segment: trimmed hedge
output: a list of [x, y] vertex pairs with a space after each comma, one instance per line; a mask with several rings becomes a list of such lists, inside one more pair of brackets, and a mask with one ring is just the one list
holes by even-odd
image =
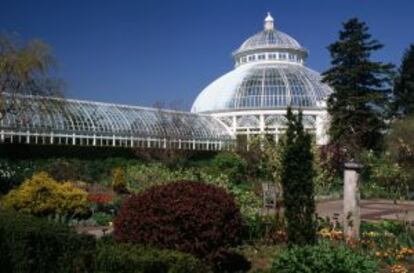
[[209, 270], [197, 259], [191, 255], [169, 250], [161, 250], [139, 246], [125, 244], [103, 243], [99, 243], [96, 258], [96, 273], [180, 273], [192, 273], [209, 272]]
[[31, 216], [22, 214], [0, 211], [0, 272], [15, 273], [190, 273], [209, 272], [208, 268], [200, 261], [191, 255], [169, 250], [161, 250], [139, 246], [117, 244], [106, 238], [99, 240], [97, 244], [93, 236], [78, 234], [67, 226]]
[[0, 272], [15, 273], [80, 273], [93, 272], [94, 263], [95, 239], [91, 236], [77, 234], [72, 230], [66, 226], [30, 216], [6, 212], [0, 212]]
[[243, 223], [239, 209], [231, 195], [221, 188], [197, 182], [182, 181], [165, 185], [152, 187], [146, 191], [131, 197], [124, 202], [121, 210], [114, 222], [115, 226], [114, 237], [120, 242], [141, 244], [159, 248], [176, 250], [192, 254], [200, 258], [204, 258], [221, 248], [236, 246], [240, 243], [243, 230]]

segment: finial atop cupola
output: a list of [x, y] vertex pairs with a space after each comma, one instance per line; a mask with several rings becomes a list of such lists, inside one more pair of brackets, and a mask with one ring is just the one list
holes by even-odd
[[264, 21], [264, 29], [268, 31], [274, 29], [274, 20], [269, 11], [267, 14], [267, 16]]

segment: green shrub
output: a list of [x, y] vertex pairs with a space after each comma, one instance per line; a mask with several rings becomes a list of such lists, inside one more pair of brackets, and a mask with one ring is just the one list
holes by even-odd
[[113, 219], [113, 216], [104, 212], [97, 212], [93, 214], [92, 218], [98, 225], [105, 226], [109, 224]]
[[211, 168], [205, 168], [199, 167], [171, 169], [160, 163], [151, 163], [149, 164], [137, 164], [128, 166], [126, 170], [126, 174], [131, 183], [130, 185], [133, 190], [138, 191], [143, 191], [153, 186], [168, 184], [175, 181], [184, 180], [201, 181], [228, 189], [230, 186], [230, 179], [226, 174], [212, 170]]
[[348, 248], [344, 245], [333, 245], [328, 242], [322, 242], [317, 245], [311, 246], [294, 246], [278, 255], [272, 264], [271, 273], [296, 273], [300, 272], [315, 273], [378, 273], [378, 266], [376, 262], [367, 257], [357, 253]]
[[242, 183], [246, 179], [247, 169], [247, 162], [241, 157], [238, 154], [229, 152], [223, 152], [216, 155], [212, 161], [212, 166], [218, 171], [227, 174], [231, 182], [238, 184]]
[[85, 235], [79, 235], [66, 226], [31, 216], [8, 212], [0, 212], [0, 271], [10, 273], [76, 273], [93, 272], [94, 262], [95, 241], [93, 237]]
[[[383, 197], [391, 199], [403, 199], [408, 197], [410, 180], [406, 170], [388, 154], [376, 155], [374, 152], [370, 151], [363, 154], [363, 165], [365, 166], [363, 175], [364, 179], [362, 195], [370, 197]], [[374, 196], [377, 194], [381, 196]]]
[[25, 162], [27, 161], [18, 162], [4, 159], [0, 159], [0, 194], [6, 194], [12, 189], [19, 186], [25, 179], [33, 174], [33, 166], [32, 162]]
[[302, 120], [303, 116], [301, 110], [297, 116], [292, 111], [290, 106], [287, 111], [287, 129], [285, 135], [281, 144], [283, 149], [281, 160], [281, 182], [283, 189], [284, 215], [286, 219], [288, 239], [290, 244], [310, 244], [316, 242], [315, 200], [314, 202], [314, 182], [315, 174], [313, 158], [311, 136], [304, 129]]
[[181, 273], [190, 273], [209, 272], [209, 270], [197, 259], [191, 255], [169, 250], [161, 250], [140, 246], [124, 244], [105, 243], [103, 242], [98, 244], [98, 248], [96, 258], [96, 273]]
[[1, 201], [2, 206], [7, 209], [13, 209], [22, 212], [40, 216], [59, 214], [62, 215], [81, 215], [87, 212], [87, 194], [85, 191], [75, 187], [70, 182], [62, 183], [58, 183], [45, 172], [41, 172], [34, 175], [17, 188], [9, 192]]

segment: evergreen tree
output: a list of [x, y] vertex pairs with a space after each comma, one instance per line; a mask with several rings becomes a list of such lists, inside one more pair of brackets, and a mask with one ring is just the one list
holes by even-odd
[[394, 110], [397, 115], [401, 115], [405, 116], [414, 114], [414, 45], [413, 43], [405, 53], [403, 58], [398, 77], [396, 78], [394, 92]]
[[292, 112], [291, 108], [288, 108], [287, 114], [288, 126], [285, 136], [282, 142], [283, 148], [281, 160], [281, 182], [283, 190], [285, 213], [285, 217], [287, 221], [287, 230], [289, 243], [302, 245], [315, 243], [316, 238], [316, 228], [314, 215], [315, 213], [314, 190], [314, 186], [313, 182], [315, 174], [313, 166], [312, 140], [310, 135], [304, 131], [302, 120], [302, 111], [296, 117]]
[[384, 120], [386, 116], [389, 95], [391, 90], [392, 65], [370, 60], [371, 54], [384, 46], [372, 38], [365, 23], [353, 18], [343, 24], [343, 29], [339, 33], [339, 40], [329, 46], [332, 67], [327, 71], [323, 73], [323, 81], [331, 86], [335, 90], [328, 100], [328, 111], [331, 116], [330, 136], [333, 143], [338, 144], [346, 150], [348, 155], [355, 158], [362, 149], [375, 149], [379, 147], [385, 127]]

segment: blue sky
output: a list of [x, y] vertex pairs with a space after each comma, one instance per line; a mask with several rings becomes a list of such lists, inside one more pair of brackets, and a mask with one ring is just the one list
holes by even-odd
[[374, 37], [381, 41], [385, 46], [374, 58], [398, 64], [405, 48], [414, 41], [414, 1], [410, 0], [227, 0], [137, 0], [133, 1], [121, 0], [72, 0], [68, 1], [58, 0], [0, 0], [0, 31], [18, 32], [24, 39], [41, 38], [52, 46], [59, 63], [59, 74], [67, 83], [66, 97], [148, 106], [158, 102], [176, 105], [188, 109], [199, 92], [213, 80], [233, 68], [231, 53], [247, 38], [262, 29], [262, 22], [267, 11], [272, 12], [277, 28], [291, 35], [311, 52], [306, 65], [320, 72], [328, 68], [330, 60], [326, 46], [336, 39], [342, 22], [354, 15], [367, 22]]

